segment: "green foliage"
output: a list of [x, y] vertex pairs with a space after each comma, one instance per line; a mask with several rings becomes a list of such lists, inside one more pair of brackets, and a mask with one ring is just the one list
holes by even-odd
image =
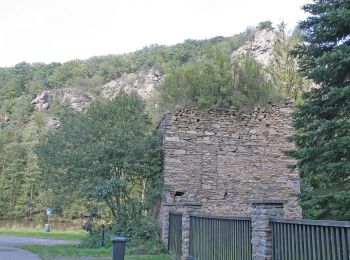
[[294, 116], [294, 125], [297, 131], [293, 138], [298, 148], [291, 153], [298, 161], [296, 166], [299, 170], [304, 183], [301, 200], [305, 215], [314, 218], [329, 218], [341, 220], [350, 220], [350, 117], [350, 2], [346, 0], [314, 0], [314, 2], [304, 6], [304, 10], [310, 14], [308, 19], [300, 23], [300, 28], [305, 34], [304, 38], [306, 42], [298, 47], [294, 53], [300, 60], [300, 67], [303, 74], [317, 83], [318, 87], [314, 88], [305, 95], [305, 103], [300, 106]]
[[268, 78], [267, 71], [264, 67], [248, 54], [241, 57], [234, 61], [232, 66], [229, 57], [218, 53], [212, 60], [208, 60], [204, 62], [195, 62], [187, 63], [179, 67], [173, 68], [167, 72], [166, 76], [163, 83], [160, 88], [160, 100], [161, 108], [179, 106], [197, 106], [201, 108], [218, 108], [234, 106], [241, 108], [251, 108], [255, 105], [265, 104], [270, 101], [273, 101], [277, 96], [275, 93], [272, 83]]
[[159, 174], [160, 169], [159, 148], [154, 145], [150, 121], [144, 110], [144, 105], [137, 95], [124, 93], [118, 96], [110, 102], [95, 102], [86, 114], [73, 113], [64, 117], [58, 130], [51, 132], [39, 146], [38, 150], [42, 164], [46, 166], [52, 178], [51, 182], [55, 184], [58, 189], [69, 189], [77, 195], [91, 200], [102, 201], [107, 205], [114, 219], [119, 219], [125, 214], [130, 214], [134, 212], [140, 213], [144, 204], [145, 187], [154, 176]]
[[177, 105], [184, 106], [193, 106], [197, 105], [203, 108], [230, 106], [230, 100], [226, 99], [232, 89], [233, 79], [230, 67], [229, 59], [220, 54], [218, 54], [213, 62], [193, 62], [185, 64], [183, 66], [174, 68], [168, 71], [163, 84], [160, 89], [161, 97], [161, 105], [164, 107], [172, 107]]
[[274, 29], [272, 25], [272, 22], [268, 20], [262, 22], [260, 22], [257, 27], [259, 29], [257, 30], [262, 30], [266, 29], [270, 30]]
[[[137, 253], [148, 254], [158, 254], [164, 251], [160, 238], [159, 222], [155, 218], [151, 216], [141, 215], [136, 215], [131, 218], [126, 217], [110, 224], [105, 226], [105, 246], [107, 247], [111, 246], [111, 238], [117, 235], [120, 236], [125, 236], [130, 238], [128, 245], [134, 248]], [[89, 236], [82, 238], [81, 243], [82, 247], [87, 247], [98, 248], [101, 237], [101, 225], [93, 225], [89, 231]]]
[[24, 217], [31, 218], [34, 212], [41, 212], [43, 206], [38, 198], [40, 192], [43, 188], [42, 183], [42, 175], [37, 163], [37, 157], [34, 152], [34, 148], [38, 141], [41, 131], [39, 126], [32, 122], [27, 124], [25, 128], [19, 129], [14, 125], [9, 126], [0, 131], [0, 190], [0, 206], [2, 209], [0, 212], [0, 217]]
[[302, 93], [305, 91], [309, 91], [311, 87], [311, 81], [306, 79], [299, 73], [298, 68], [298, 63], [296, 58], [291, 55], [290, 50], [297, 46], [301, 41], [300, 37], [296, 31], [291, 35], [287, 35], [285, 31], [285, 24], [281, 23], [279, 26], [278, 41], [274, 46], [273, 51], [273, 62], [269, 66], [269, 73], [271, 76], [274, 85], [283, 96], [287, 97], [292, 98], [298, 103], [300, 103], [302, 99]]
[[263, 65], [257, 62], [251, 55], [247, 54], [242, 56], [239, 60], [233, 63], [234, 83], [234, 90], [232, 98], [234, 107], [235, 106], [242, 109], [251, 109], [255, 106], [260, 105], [264, 105], [270, 102], [275, 101], [281, 98], [276, 91], [272, 82], [269, 77], [268, 71]]

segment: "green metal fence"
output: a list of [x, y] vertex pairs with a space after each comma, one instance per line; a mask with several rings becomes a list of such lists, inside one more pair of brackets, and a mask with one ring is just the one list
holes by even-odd
[[297, 220], [292, 220], [280, 218], [273, 218], [271, 223], [272, 229], [272, 248], [273, 260], [350, 260], [350, 222], [332, 221]]
[[190, 226], [190, 259], [197, 260], [252, 260], [251, 243], [251, 220], [247, 217], [216, 217], [201, 215], [190, 216], [191, 223]]
[[180, 259], [181, 255], [181, 251], [182, 231], [182, 215], [178, 213], [170, 213], [169, 216], [169, 229], [168, 246], [168, 250], [170, 254], [178, 259]]

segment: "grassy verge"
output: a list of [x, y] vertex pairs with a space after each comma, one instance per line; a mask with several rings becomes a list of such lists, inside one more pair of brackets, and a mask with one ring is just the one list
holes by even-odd
[[75, 240], [79, 240], [84, 236], [87, 234], [83, 231], [56, 231], [46, 232], [42, 229], [22, 228], [2, 228], [1, 226], [0, 231], [0, 235], [9, 235], [20, 236], [41, 237], [47, 237], [55, 239]]
[[[49, 259], [53, 259], [61, 257], [68, 257], [71, 259], [87, 256], [96, 258], [97, 259], [111, 259], [112, 253], [112, 248], [83, 248], [76, 245], [54, 245], [50, 246], [36, 245], [25, 245], [20, 248], [22, 248], [32, 252], [40, 256], [43, 260]], [[169, 256], [165, 254], [155, 255], [135, 255], [129, 254], [134, 250], [131, 248], [127, 250], [125, 259], [128, 260], [172, 260]]]

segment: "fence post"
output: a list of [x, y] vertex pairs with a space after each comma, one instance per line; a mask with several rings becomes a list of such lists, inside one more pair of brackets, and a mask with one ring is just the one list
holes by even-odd
[[252, 231], [252, 237], [251, 241], [252, 245], [252, 260], [272, 260], [272, 247], [271, 232], [270, 217], [284, 217], [283, 206], [288, 200], [280, 199], [254, 199], [248, 201], [252, 204], [251, 209]]
[[183, 203], [182, 220], [182, 234], [181, 255], [181, 260], [189, 260], [190, 232], [190, 215], [195, 213], [199, 213], [201, 207], [201, 203], [199, 202], [189, 202], [187, 203]]
[[175, 209], [175, 204], [173, 203], [165, 203], [162, 205], [164, 210], [163, 209], [162, 224], [162, 240], [167, 249], [168, 248], [169, 230], [169, 213]]

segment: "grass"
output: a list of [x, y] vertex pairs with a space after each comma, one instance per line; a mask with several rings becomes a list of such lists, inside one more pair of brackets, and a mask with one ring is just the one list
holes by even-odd
[[[52, 245], [48, 246], [40, 245], [25, 245], [20, 248], [33, 252], [38, 255], [43, 259], [53, 259], [61, 257], [70, 257], [70, 259], [86, 256], [93, 257], [97, 259], [111, 259], [112, 253], [112, 248], [83, 248], [76, 245]], [[172, 260], [169, 256], [165, 254], [155, 255], [134, 255], [128, 254], [128, 252], [133, 251], [132, 249], [127, 249], [125, 259], [128, 260]]]
[[0, 227], [0, 235], [11, 235], [18, 236], [39, 237], [47, 237], [55, 239], [75, 240], [79, 240], [84, 236], [87, 234], [83, 231], [56, 231], [46, 232], [42, 229], [34, 228], [10, 228]]
[[[78, 259], [81, 257], [93, 257], [97, 260], [110, 260], [112, 255], [112, 248], [85, 248], [78, 245], [40, 245], [32, 244], [30, 245], [22, 245], [21, 248], [32, 252], [38, 255], [45, 260], [61, 259], [61, 257], [69, 257], [69, 259]], [[87, 234], [83, 231], [56, 231], [46, 232], [42, 229], [36, 228], [10, 228], [0, 227], [0, 235], [8, 235], [34, 237], [45, 237], [55, 239], [75, 240], [79, 240]], [[172, 260], [168, 255], [162, 253], [157, 255], [146, 255], [148, 250], [147, 250], [140, 245], [138, 246], [127, 246], [127, 254], [125, 258], [127, 260]], [[151, 245], [143, 245], [148, 248]]]

